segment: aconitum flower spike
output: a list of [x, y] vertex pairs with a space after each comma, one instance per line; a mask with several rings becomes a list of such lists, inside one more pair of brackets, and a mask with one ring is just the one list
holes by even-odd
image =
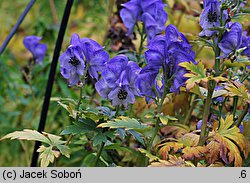
[[[137, 80], [136, 85], [140, 92], [140, 95], [146, 97], [146, 101], [149, 102], [158, 95], [160, 97], [161, 97], [165, 87], [169, 88], [167, 92], [172, 92], [177, 93], [180, 91], [180, 87], [184, 85], [187, 78], [183, 76], [186, 72], [185, 68], [178, 66], [182, 62], [194, 62], [195, 54], [192, 50], [185, 36], [177, 30], [177, 29], [174, 25], [170, 25], [166, 27], [166, 35], [159, 35], [155, 37], [149, 42], [147, 47], [148, 49], [145, 53], [145, 57], [148, 65], [141, 70]], [[161, 78], [160, 85], [157, 78]], [[162, 73], [158, 74], [161, 69]]]
[[32, 53], [34, 59], [37, 63], [41, 65], [44, 59], [47, 49], [47, 45], [42, 43], [40, 43], [40, 41], [42, 38], [43, 37], [33, 36], [26, 36], [23, 41], [24, 46]]

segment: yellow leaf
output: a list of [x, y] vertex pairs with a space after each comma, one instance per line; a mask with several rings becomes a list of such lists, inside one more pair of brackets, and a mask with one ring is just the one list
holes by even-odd
[[157, 161], [161, 159], [159, 158], [158, 157], [153, 155], [149, 152], [146, 150], [142, 148], [138, 148], [138, 149], [143, 155], [144, 153], [146, 157], [148, 157], [150, 162], [155, 161]]
[[193, 159], [194, 157], [199, 158], [203, 156], [205, 156], [203, 155], [209, 151], [208, 148], [207, 148], [204, 146], [197, 146], [195, 147], [186, 147], [182, 150], [182, 154], [183, 152], [182, 158], [187, 159]]
[[167, 142], [165, 143], [159, 146], [161, 146], [161, 147], [159, 151], [159, 154], [164, 158], [162, 159], [166, 159], [168, 154], [169, 154], [170, 150], [173, 150], [175, 154], [179, 149], [181, 149], [185, 146], [181, 143], [175, 142]]
[[221, 117], [219, 128], [218, 125], [214, 126], [214, 130], [211, 134], [213, 139], [207, 146], [209, 150], [208, 159], [210, 163], [214, 163], [218, 158], [218, 157], [222, 158], [223, 161], [228, 164], [234, 162], [235, 167], [236, 166], [242, 166], [242, 159], [240, 151], [242, 151], [245, 155], [245, 157], [248, 153], [249, 148], [248, 148], [245, 137], [241, 134], [239, 128], [235, 126], [232, 127], [233, 123], [234, 123], [233, 119], [233, 115], [227, 115], [225, 120]]
[[159, 162], [154, 162], [149, 165], [149, 167], [191, 167], [190, 163], [188, 163], [183, 159], [180, 157], [169, 155], [169, 160], [165, 161], [167, 160], [159, 160]]
[[186, 134], [179, 139], [178, 142], [184, 144], [184, 146], [188, 147], [192, 147], [197, 146], [199, 139], [199, 135], [191, 133], [188, 133]]
[[245, 85], [239, 82], [235, 81], [236, 82], [232, 82], [225, 87], [225, 89], [226, 89], [230, 92], [229, 95], [232, 96], [238, 96], [242, 98], [244, 102], [250, 103], [250, 93], [248, 93], [248, 90]]

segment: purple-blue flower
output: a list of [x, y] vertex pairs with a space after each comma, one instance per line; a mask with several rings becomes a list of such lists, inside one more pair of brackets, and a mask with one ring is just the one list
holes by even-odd
[[99, 72], [101, 72], [105, 69], [109, 56], [107, 52], [96, 42], [93, 40], [88, 38], [84, 38], [80, 39], [80, 38], [77, 34], [73, 34], [71, 38], [70, 45], [66, 51], [60, 57], [60, 70], [63, 77], [68, 80], [69, 85], [71, 86], [75, 85], [81, 80], [81, 76], [83, 76], [86, 68], [87, 70], [88, 68], [88, 73], [92, 78], [99, 79]]
[[246, 56], [250, 59], [250, 36], [247, 36], [247, 32], [245, 30], [242, 37], [242, 43], [240, 47], [240, 48], [244, 48], [243, 52], [240, 54]]
[[131, 0], [123, 5], [124, 8], [121, 10], [120, 15], [125, 25], [128, 29], [127, 35], [130, 35], [133, 31], [137, 21], [142, 21], [144, 24], [148, 38], [148, 40], [150, 40], [156, 35], [162, 32], [163, 31], [168, 17], [167, 14], [164, 9], [165, 5], [164, 4], [161, 0], [154, 0], [150, 1], [146, 0]]
[[[145, 53], [145, 57], [148, 65], [142, 69], [139, 75], [138, 80], [136, 84], [140, 91], [140, 95], [147, 96], [147, 102], [150, 97], [153, 98], [156, 96], [156, 91], [160, 97], [161, 96], [165, 87], [167, 87], [170, 92], [178, 93], [181, 86], [183, 86], [187, 79], [183, 76], [186, 72], [185, 68], [179, 66], [179, 63], [184, 62], [194, 62], [195, 53], [191, 49], [191, 47], [183, 34], [179, 32], [175, 26], [169, 25], [166, 29], [166, 35], [159, 35], [155, 37], [149, 42], [147, 47], [148, 49]], [[158, 83], [156, 78], [160, 70], [163, 72], [160, 74], [161, 80], [161, 87]], [[147, 84], [144, 83], [147, 82]]]
[[39, 42], [43, 38], [36, 36], [26, 36], [23, 41], [24, 46], [31, 52], [36, 62], [41, 65], [44, 59], [45, 53], [46, 55], [47, 45]]
[[225, 32], [223, 35], [221, 42], [217, 45], [219, 45], [219, 47], [224, 54], [220, 57], [225, 58], [228, 56], [232, 53], [234, 53], [240, 48], [242, 41], [242, 26], [240, 23], [236, 22], [231, 24], [231, 23], [226, 26], [228, 26], [230, 30]]
[[91, 39], [87, 38], [84, 38], [80, 39], [80, 38], [77, 34], [73, 34], [71, 40], [71, 45], [78, 45], [81, 49], [83, 53], [85, 60], [88, 65], [88, 71], [89, 75], [93, 78], [98, 79], [98, 72], [104, 71], [106, 63], [108, 61], [109, 57], [108, 53], [95, 41]]
[[101, 73], [102, 77], [103, 78], [96, 82], [95, 87], [101, 97], [106, 98], [112, 101], [112, 105], [115, 106], [122, 106], [127, 107], [128, 103], [134, 103], [135, 101], [135, 95], [139, 95], [136, 87], [135, 86], [135, 82], [141, 69], [140, 68], [135, 62], [131, 61], [129, 61], [127, 57], [124, 55], [118, 55], [107, 62], [106, 70], [105, 70]]
[[[221, 11], [220, 6], [221, 4], [219, 0], [203, 0], [204, 8], [203, 12], [201, 13], [200, 20], [200, 24], [203, 30], [199, 34], [199, 36], [205, 36], [209, 37], [216, 33], [218, 31], [214, 30], [210, 30], [211, 28], [215, 28], [220, 26], [220, 17]], [[226, 10], [224, 10], [222, 14], [222, 21], [225, 22], [228, 16]]]
[[80, 47], [76, 45], [70, 45], [65, 52], [61, 55], [59, 59], [60, 61], [60, 71], [63, 77], [68, 80], [69, 86], [77, 85], [80, 80], [80, 77], [84, 75], [85, 66], [84, 57], [82, 51]]

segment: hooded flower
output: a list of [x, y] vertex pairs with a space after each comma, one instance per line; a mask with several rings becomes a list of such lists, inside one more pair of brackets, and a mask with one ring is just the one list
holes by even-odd
[[[203, 12], [201, 13], [200, 20], [200, 24], [203, 29], [202, 32], [199, 33], [199, 36], [205, 36], [209, 37], [216, 33], [218, 31], [209, 29], [214, 28], [220, 26], [220, 17], [221, 11], [220, 6], [221, 4], [219, 0], [203, 0], [204, 8]], [[225, 22], [228, 16], [227, 17], [227, 12], [224, 10], [222, 14], [222, 21]]]
[[219, 47], [224, 54], [220, 57], [225, 58], [228, 56], [232, 53], [234, 53], [240, 48], [242, 41], [242, 25], [240, 23], [236, 22], [235, 23], [229, 24], [227, 24], [230, 30], [225, 32], [223, 35], [221, 42], [219, 43]]
[[23, 41], [24, 46], [31, 52], [36, 62], [41, 65], [44, 59], [45, 53], [46, 55], [47, 46], [46, 44], [40, 43], [38, 42], [42, 39], [41, 37], [33, 36], [26, 36]]
[[80, 47], [83, 53], [86, 63], [88, 63], [88, 72], [92, 78], [98, 79], [98, 72], [100, 72], [104, 70], [105, 69], [105, 65], [108, 60], [109, 56], [107, 52], [96, 42], [93, 40], [88, 38], [84, 38], [80, 39], [80, 38], [77, 34], [73, 34], [71, 40], [71, 45], [76, 45]]
[[[186, 72], [185, 68], [179, 66], [179, 63], [187, 61], [188, 62], [194, 62], [195, 53], [191, 49], [191, 47], [183, 34], [179, 32], [175, 26], [169, 25], [166, 29], [166, 35], [159, 35], [154, 38], [149, 42], [147, 47], [148, 49], [145, 53], [145, 57], [147, 61], [148, 65], [142, 69], [139, 75], [138, 80], [136, 84], [140, 91], [140, 94], [144, 96], [150, 96], [154, 99], [156, 90], [160, 96], [163, 92], [165, 85], [167, 84], [170, 92], [178, 93], [181, 86], [183, 86], [187, 78], [183, 76]], [[161, 87], [156, 80], [158, 74], [160, 70], [162, 70], [161, 79]], [[147, 82], [147, 84], [143, 83]]]
[[66, 51], [61, 55], [59, 59], [60, 61], [60, 71], [63, 77], [68, 80], [69, 86], [77, 85], [80, 80], [80, 77], [83, 76], [85, 68], [84, 57], [81, 49], [79, 46], [71, 45], [70, 45]]
[[131, 0], [123, 5], [124, 8], [121, 11], [120, 15], [125, 25], [128, 29], [127, 35], [130, 35], [133, 31], [137, 21], [141, 21], [143, 22], [148, 36], [148, 40], [150, 40], [156, 35], [160, 33], [164, 30], [165, 24], [167, 20], [167, 14], [164, 10], [165, 6], [161, 0], [154, 0], [150, 1], [146, 0]]
[[245, 31], [243, 34], [242, 39], [242, 43], [240, 47], [240, 48], [244, 48], [243, 52], [241, 54], [248, 57], [250, 60], [250, 36], [247, 36], [247, 32]]
[[140, 71], [140, 67], [134, 62], [133, 61], [129, 61], [127, 57], [124, 55], [118, 55], [107, 62], [106, 70], [103, 71], [101, 75], [102, 75], [102, 79], [99, 80], [95, 85], [96, 90], [97, 90], [101, 97], [110, 99], [112, 101], [112, 105], [115, 106], [122, 106], [127, 107], [128, 103], [134, 103], [135, 101], [135, 95], [138, 95], [138, 92], [135, 86], [135, 82], [137, 78]]

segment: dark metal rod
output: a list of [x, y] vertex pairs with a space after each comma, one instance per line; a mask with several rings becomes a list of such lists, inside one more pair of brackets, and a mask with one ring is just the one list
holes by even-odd
[[0, 56], [3, 53], [9, 42], [12, 38], [16, 32], [22, 22], [29, 11], [35, 2], [37, 0], [30, 0], [30, 1], [26, 8], [21, 15], [18, 20], [14, 27], [12, 29], [10, 33], [6, 39], [5, 40], [0, 48]]
[[[52, 89], [55, 75], [57, 64], [64, 36], [68, 21], [70, 15], [70, 11], [74, 0], [67, 0], [67, 4], [66, 5], [61, 23], [60, 28], [57, 39], [53, 57], [50, 69], [49, 77], [47, 81], [47, 84], [45, 96], [42, 109], [38, 131], [40, 132], [44, 131], [46, 122], [47, 114], [49, 106]], [[39, 153], [37, 151], [41, 144], [41, 142], [36, 141], [35, 144], [31, 165], [31, 167], [33, 167], [37, 166], [37, 162]]]

